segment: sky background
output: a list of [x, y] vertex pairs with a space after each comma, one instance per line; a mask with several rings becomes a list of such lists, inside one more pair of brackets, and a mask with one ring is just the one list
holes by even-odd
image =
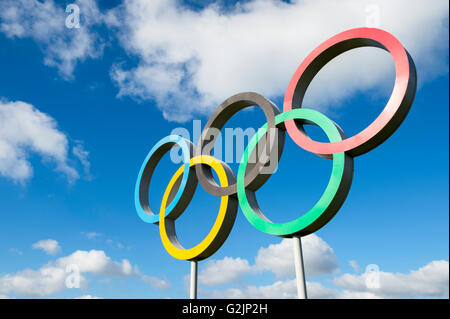
[[[142, 222], [134, 208], [134, 188], [141, 163], [154, 144], [178, 127], [193, 132], [193, 120], [200, 120], [203, 126], [216, 107], [228, 97], [239, 92], [255, 91], [271, 99], [280, 109], [288, 82], [303, 58], [319, 44], [339, 32], [355, 27], [374, 26], [387, 30], [399, 39], [414, 59], [418, 74], [418, 89], [410, 113], [395, 134], [376, 149], [355, 159], [354, 179], [346, 201], [336, 216], [323, 228], [303, 239], [309, 297], [318, 298], [449, 298], [449, 219], [449, 142], [448, 1], [399, 1], [239, 1], [110, 1], [0, 0], [0, 263], [0, 298], [187, 298], [189, 262], [173, 259], [162, 246], [157, 226]], [[208, 259], [199, 263], [199, 298], [294, 298], [296, 291], [291, 241], [261, 233], [249, 224], [239, 209], [233, 230], [222, 248]], [[348, 136], [358, 133], [374, 120], [388, 101], [394, 81], [393, 63], [388, 53], [375, 48], [362, 48], [340, 55], [321, 70], [308, 89], [304, 105], [321, 111], [341, 126]], [[263, 212], [274, 221], [289, 221], [310, 208], [326, 187], [332, 162], [303, 151], [288, 136], [278, 170], [256, 194]], [[199, 186], [189, 207], [177, 221], [177, 234], [185, 248], [197, 244], [209, 231], [215, 219], [220, 199], [210, 195]], [[177, 167], [166, 154], [158, 166], [150, 187], [150, 205], [158, 208], [165, 188]], [[260, 109], [254, 108], [234, 115], [225, 127], [258, 128], [266, 122]], [[80, 9], [80, 28], [67, 28], [65, 6], [75, 3]], [[66, 288], [67, 264], [80, 267], [81, 288]], [[366, 266], [378, 266], [379, 287], [367, 285], [371, 275]], [[318, 128], [306, 128], [314, 139], [324, 139]], [[229, 163], [236, 173], [237, 163]]]

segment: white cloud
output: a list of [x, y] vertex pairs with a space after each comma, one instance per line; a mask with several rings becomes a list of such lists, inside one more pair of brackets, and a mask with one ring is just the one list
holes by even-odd
[[22, 296], [35, 296], [41, 297], [54, 294], [66, 288], [66, 279], [69, 274], [66, 270], [66, 267], [76, 265], [80, 273], [80, 288], [87, 288], [88, 284], [87, 280], [82, 274], [91, 274], [115, 277], [132, 277], [137, 278], [157, 289], [164, 289], [169, 287], [169, 283], [165, 280], [145, 275], [140, 272], [136, 266], [132, 266], [130, 262], [126, 259], [120, 261], [115, 261], [106, 255], [104, 251], [98, 250], [83, 251], [78, 250], [68, 256], [60, 258], [53, 262], [48, 263], [37, 270], [26, 269], [12, 274], [7, 274], [0, 277], [0, 295], [5, 295], [16, 294]]
[[[15, 294], [21, 296], [31, 296], [40, 297], [50, 295], [62, 290], [65, 288], [65, 279], [67, 275], [65, 269], [49, 265], [46, 265], [37, 270], [26, 269], [12, 274], [7, 274], [0, 277], [0, 294]], [[80, 281], [84, 287], [85, 284], [85, 280], [83, 276]]]
[[[139, 59], [137, 65], [116, 64], [111, 71], [112, 78], [119, 87], [119, 96], [129, 96], [142, 100], [155, 100], [166, 118], [175, 121], [185, 121], [196, 115], [207, 114], [226, 98], [238, 92], [255, 91], [269, 97], [283, 96], [292, 75], [303, 58], [319, 44], [336, 33], [352, 28], [365, 26], [369, 16], [368, 5], [378, 7], [380, 27], [392, 33], [403, 43], [414, 59], [418, 68], [420, 82], [426, 80], [437, 74], [449, 72], [446, 58], [448, 31], [448, 1], [440, 0], [428, 6], [423, 0], [375, 1], [346, 0], [331, 2], [327, 0], [309, 0], [286, 3], [279, 0], [253, 0], [222, 11], [216, 3], [198, 11], [192, 11], [175, 0], [128, 0], [110, 13], [110, 27], [115, 28], [124, 48]], [[360, 48], [337, 58], [313, 81], [304, 102], [322, 109], [329, 107], [338, 107], [339, 103], [359, 91], [386, 86], [393, 73], [391, 60], [387, 53], [371, 48]]]
[[77, 180], [80, 176], [76, 169], [71, 165], [68, 153], [69, 144], [67, 136], [57, 128], [57, 123], [52, 117], [40, 111], [32, 105], [21, 101], [11, 102], [0, 98], [0, 175], [10, 178], [17, 182], [23, 182], [28, 179], [33, 175], [33, 169], [29, 160], [33, 152], [39, 154], [45, 162], [51, 162], [56, 164], [56, 170], [65, 174], [70, 182]]
[[[334, 273], [339, 269], [337, 259], [332, 248], [321, 238], [314, 234], [302, 237], [302, 246], [304, 261], [305, 274], [308, 276], [317, 276]], [[255, 260], [255, 267], [261, 270], [272, 271], [277, 277], [290, 276], [295, 274], [295, 268], [294, 264], [292, 239], [284, 239], [279, 243], [260, 248]]]
[[[416, 270], [406, 273], [393, 273], [381, 271], [377, 273], [377, 277], [373, 278], [374, 272], [366, 272], [360, 275], [345, 274], [334, 279], [334, 283], [347, 291], [349, 297], [354, 298], [357, 296], [372, 296], [382, 298], [404, 298], [427, 297], [443, 297], [448, 298], [449, 294], [449, 265], [448, 261], [442, 260], [435, 260]], [[378, 280], [377, 285], [366, 284], [372, 280]]]
[[145, 275], [141, 274], [137, 269], [136, 271], [137, 277], [139, 277], [139, 279], [143, 281], [152, 287], [156, 289], [160, 289], [164, 290], [169, 288], [170, 287], [170, 283], [166, 280], [162, 279], [152, 276]]
[[144, 281], [151, 286], [158, 289], [166, 289], [171, 285], [165, 280], [142, 274], [136, 265], [132, 266], [129, 260], [124, 259], [120, 262], [111, 260], [102, 250], [96, 250], [84, 251], [78, 250], [66, 257], [60, 258], [56, 261], [56, 264], [61, 267], [65, 267], [69, 265], [77, 265], [81, 273], [89, 273], [108, 276], [119, 277], [134, 277]]
[[[289, 279], [291, 280], [277, 281], [273, 284], [260, 286], [250, 285], [242, 289], [238, 288], [229, 288], [224, 290], [202, 291], [202, 293], [210, 297], [218, 298], [254, 299], [293, 299], [297, 298], [297, 294], [296, 279]], [[339, 294], [339, 290], [327, 288], [316, 282], [307, 282], [307, 288], [308, 298], [317, 299], [336, 298]]]
[[10, 102], [5, 100], [0, 99], [0, 175], [13, 179], [15, 181], [22, 182], [31, 177], [33, 173], [32, 166], [28, 159], [32, 153], [36, 153], [42, 156], [43, 160], [56, 163], [56, 170], [65, 174], [70, 182], [79, 178], [78, 171], [69, 164], [68, 151], [68, 138], [64, 133], [58, 130], [56, 121], [48, 115], [41, 112], [32, 105], [21, 101]]
[[74, 264], [78, 266], [80, 272], [84, 272], [96, 274], [101, 274], [111, 276], [128, 276], [134, 273], [133, 269], [130, 263], [127, 259], [123, 259], [122, 262], [113, 261], [101, 250], [96, 250], [84, 251], [78, 250], [66, 257], [59, 258], [57, 262], [58, 265], [64, 268], [68, 265]]
[[93, 26], [102, 23], [103, 17], [94, 0], [77, 0], [70, 3], [77, 5], [80, 10], [80, 28], [66, 28], [66, 18], [70, 13], [65, 12], [66, 7], [61, 6], [52, 0], [37, 1], [33, 0], [3, 0], [0, 4], [0, 31], [10, 38], [31, 38], [39, 44], [45, 55], [44, 61], [46, 65], [57, 67], [61, 75], [67, 79], [71, 79], [76, 64], [88, 58], [98, 58], [102, 53], [104, 44], [99, 35], [91, 30]]
[[35, 249], [40, 249], [44, 251], [46, 253], [50, 255], [54, 255], [60, 252], [61, 248], [56, 240], [52, 239], [44, 239], [46, 240], [41, 240], [33, 244], [32, 247]]
[[288, 281], [278, 281], [270, 285], [258, 286], [250, 285], [244, 288], [230, 288], [223, 290], [206, 291], [202, 291], [202, 293], [210, 297], [216, 298], [231, 299], [242, 299], [246, 298], [255, 299], [273, 299], [282, 298], [291, 299], [296, 297], [296, 291], [295, 280], [290, 280]]
[[[307, 282], [307, 288], [308, 298], [316, 299], [319, 298], [362, 299], [397, 298], [421, 298], [425, 297], [440, 298], [448, 298], [449, 292], [449, 266], [448, 261], [439, 260], [441, 261], [433, 261], [422, 267], [407, 274], [401, 273], [396, 273], [380, 272], [380, 282], [378, 288], [368, 288], [367, 279], [372, 274], [366, 273], [360, 275], [346, 274], [340, 276], [334, 279], [335, 288], [329, 288], [317, 282]], [[222, 290], [201, 290], [200, 292], [207, 296], [215, 298], [297, 298], [296, 279], [288, 279], [286, 280], [278, 280], [272, 284], [259, 286], [251, 285], [241, 288], [229, 288]]]
[[89, 295], [83, 295], [81, 296], [76, 297], [73, 299], [103, 299], [103, 298], [95, 296]]
[[[108, 40], [99, 30], [106, 27], [117, 37], [130, 59], [114, 63], [109, 74], [119, 89], [118, 96], [130, 96], [138, 100], [154, 100], [167, 120], [183, 122], [195, 116], [209, 114], [227, 97], [242, 91], [255, 91], [271, 98], [282, 96], [292, 75], [303, 58], [320, 43], [337, 33], [351, 28], [366, 26], [371, 14], [369, 8], [376, 7], [379, 14], [379, 27], [392, 33], [405, 45], [416, 63], [420, 84], [448, 71], [447, 53], [448, 43], [442, 40], [448, 38], [448, 1], [438, 0], [429, 5], [423, 0], [345, 0], [331, 2], [327, 0], [309, 0], [285, 2], [280, 0], [254, 0], [238, 3], [225, 9], [214, 3], [200, 10], [194, 11], [181, 4], [180, 0], [125, 0], [115, 8], [101, 12], [94, 0], [77, 0], [73, 2], [80, 8], [81, 28], [68, 29], [65, 25], [67, 14], [64, 7], [52, 0], [5, 0], [0, 3], [0, 31], [10, 38], [31, 38], [40, 45], [45, 55], [44, 64], [57, 67], [63, 78], [72, 79], [77, 62], [100, 57]], [[393, 74], [391, 59], [387, 53], [371, 48], [360, 48], [337, 58], [326, 66], [312, 83], [305, 98], [305, 104], [322, 110], [340, 107], [344, 101], [360, 91], [378, 92], [378, 88], [388, 88]]]
[[[448, 298], [449, 292], [449, 261], [441, 260], [433, 261], [418, 269], [405, 273], [392, 273], [381, 271], [374, 272], [377, 268], [368, 266], [365, 273], [360, 274], [346, 274], [336, 275], [339, 269], [336, 257], [332, 248], [322, 239], [314, 234], [302, 238], [302, 243], [306, 275], [307, 279], [317, 276], [336, 274], [331, 282], [335, 287], [326, 287], [319, 282], [307, 281], [308, 298], [340, 298], [344, 299], [409, 298], [431, 297], [436, 298]], [[284, 238], [281, 242], [260, 248], [252, 266], [246, 259], [226, 257], [220, 260], [212, 260], [206, 263], [199, 275], [200, 293], [213, 298], [297, 298], [297, 292], [294, 269], [292, 240]], [[276, 280], [273, 284], [263, 285], [245, 285], [244, 275], [257, 275], [269, 271], [275, 274]], [[201, 288], [207, 286], [213, 286], [238, 283], [238, 288], [229, 288], [221, 290], [212, 290]], [[351, 264], [357, 273], [361, 270], [355, 260]]]
[[[199, 275], [199, 283], [208, 286], [212, 286], [230, 283], [243, 276], [252, 273], [254, 274], [265, 271], [269, 271], [275, 274], [277, 278], [291, 276], [295, 275], [292, 239], [284, 239], [279, 243], [259, 248], [254, 265], [250, 265], [247, 259], [227, 257], [220, 260], [211, 260], [207, 262], [204, 268]], [[317, 276], [335, 273], [338, 269], [338, 262], [333, 250], [325, 241], [315, 234], [311, 234], [302, 238], [302, 242], [305, 270], [307, 276]]]
[[246, 259], [226, 257], [220, 260], [211, 260], [206, 263], [204, 270], [201, 271], [199, 275], [199, 283], [204, 285], [211, 286], [225, 284], [231, 282], [253, 270], [249, 263]]

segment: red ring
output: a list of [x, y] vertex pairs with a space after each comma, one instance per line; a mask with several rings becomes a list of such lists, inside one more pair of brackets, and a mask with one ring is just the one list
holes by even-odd
[[320, 155], [329, 155], [346, 151], [350, 155], [355, 156], [363, 154], [378, 146], [388, 138], [400, 125], [410, 109], [415, 96], [417, 79], [414, 62], [400, 42], [394, 36], [387, 32], [376, 28], [356, 28], [339, 33], [321, 44], [306, 57], [295, 72], [288, 86], [284, 100], [283, 112], [288, 111], [294, 108], [300, 108], [307, 88], [314, 77], [330, 60], [342, 53], [355, 48], [366, 46], [378, 47], [386, 50], [393, 56], [396, 73], [395, 84], [390, 98], [382, 112], [371, 124], [358, 134], [338, 142], [330, 143], [317, 142], [309, 138], [299, 125], [292, 119], [285, 122], [288, 133], [297, 145], [308, 151]]

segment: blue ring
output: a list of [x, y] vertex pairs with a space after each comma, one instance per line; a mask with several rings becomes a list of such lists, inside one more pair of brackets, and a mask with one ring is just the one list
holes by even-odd
[[[148, 189], [153, 171], [162, 156], [175, 144], [181, 148], [184, 160], [184, 170], [179, 188], [174, 198], [165, 210], [165, 217], [169, 216], [179, 201], [184, 191], [190, 172], [189, 165], [191, 154], [189, 146], [186, 140], [180, 136], [176, 135], [169, 135], [156, 143], [146, 157], [140, 169], [135, 188], [135, 205], [138, 215], [144, 222], [158, 224], [159, 220], [159, 215], [152, 212], [149, 206], [148, 200], [148, 194], [144, 204], [148, 207], [148, 211], [145, 211], [142, 207], [140, 192], [141, 186], [146, 187], [147, 195], [148, 193]], [[140, 185], [146, 169], [152, 169], [148, 177], [148, 184]], [[158, 152], [163, 145], [169, 147], [163, 152]]]

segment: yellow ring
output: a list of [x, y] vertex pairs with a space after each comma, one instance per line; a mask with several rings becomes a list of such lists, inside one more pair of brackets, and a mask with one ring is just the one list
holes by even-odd
[[[178, 179], [183, 173], [184, 168], [183, 164], [173, 176], [168, 185], [164, 193], [161, 205], [159, 217], [159, 227], [162, 243], [169, 254], [178, 259], [187, 260], [201, 260], [210, 256], [219, 249], [226, 239], [230, 232], [236, 218], [238, 203], [236, 197], [222, 196], [219, 211], [215, 223], [207, 236], [197, 245], [189, 249], [184, 249], [178, 240], [175, 230], [175, 220], [178, 216], [172, 218], [169, 216], [165, 216], [165, 210], [169, 196], [174, 185]], [[227, 176], [227, 172], [224, 167], [228, 167], [228, 173], [232, 173], [227, 165], [211, 156], [205, 155], [200, 155], [190, 159], [189, 167], [199, 164], [205, 164], [211, 167], [217, 174], [221, 187], [228, 186], [230, 175]]]

